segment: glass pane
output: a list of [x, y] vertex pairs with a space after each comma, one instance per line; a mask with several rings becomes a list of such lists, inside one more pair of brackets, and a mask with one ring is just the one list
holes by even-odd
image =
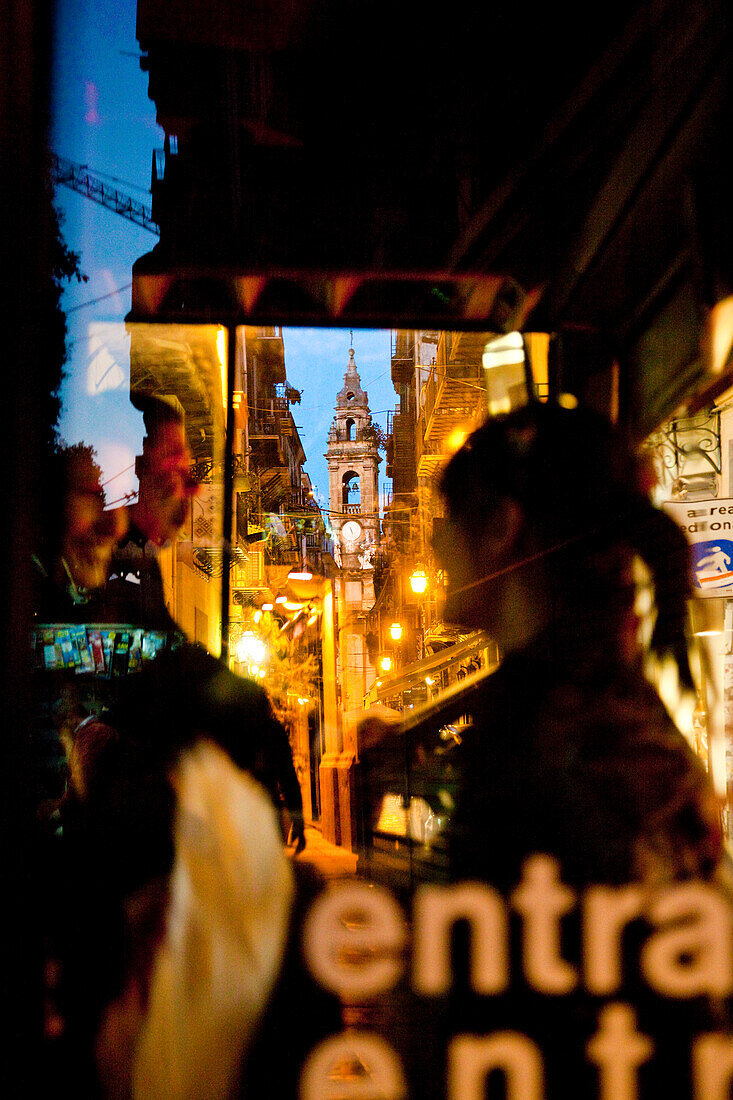
[[226, 377], [227, 342], [225, 329], [215, 326], [165, 325], [157, 326], [130, 324], [130, 392], [132, 402], [145, 409], [153, 398], [163, 396], [184, 416], [186, 449], [191, 490], [181, 499], [180, 494], [169, 501], [162, 499], [160, 480], [153, 474], [149, 483], [157, 494], [156, 505], [164, 510], [163, 521], [171, 532], [178, 523], [180, 529], [169, 538], [161, 556], [171, 612], [187, 638], [202, 645], [217, 656], [220, 651], [221, 581], [224, 565], [224, 529], [223, 525], [224, 457], [227, 384]]

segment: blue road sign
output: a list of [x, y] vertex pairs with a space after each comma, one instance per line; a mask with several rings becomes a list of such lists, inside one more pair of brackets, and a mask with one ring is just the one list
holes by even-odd
[[733, 592], [733, 542], [724, 538], [693, 543], [690, 548], [692, 563], [693, 584], [702, 592], [715, 591], [715, 595], [730, 596]]

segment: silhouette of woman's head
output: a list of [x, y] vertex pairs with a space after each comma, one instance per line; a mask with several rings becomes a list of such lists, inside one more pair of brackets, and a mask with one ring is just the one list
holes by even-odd
[[[536, 593], [538, 621], [541, 607], [549, 619], [571, 618], [581, 631], [585, 622], [617, 634], [627, 622], [634, 595], [630, 566], [635, 554], [647, 564], [655, 584], [657, 617], [652, 646], [659, 651], [672, 651], [681, 665], [681, 676], [688, 678], [684, 631], [689, 582], [687, 545], [681, 530], [649, 501], [645, 484], [645, 467], [631, 451], [623, 435], [601, 416], [587, 409], [534, 403], [507, 415], [487, 420], [452, 458], [444, 471], [440, 486], [446, 505], [446, 532], [436, 540], [436, 552], [449, 573], [448, 616], [477, 625], [491, 626], [490, 604], [496, 590], [511, 576], [516, 591]], [[531, 616], [534, 603], [522, 609]]]

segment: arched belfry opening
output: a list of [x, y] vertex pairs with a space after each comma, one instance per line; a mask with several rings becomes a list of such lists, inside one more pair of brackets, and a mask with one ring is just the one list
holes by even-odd
[[344, 506], [351, 505], [353, 506], [360, 505], [361, 501], [360, 479], [357, 473], [352, 470], [343, 474], [342, 481], [342, 502]]
[[346, 439], [351, 442], [355, 440], [355, 422], [353, 418], [348, 418], [346, 421]]

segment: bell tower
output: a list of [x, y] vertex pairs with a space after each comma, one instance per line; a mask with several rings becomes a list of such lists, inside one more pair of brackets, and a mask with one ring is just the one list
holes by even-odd
[[352, 334], [352, 344], [342, 389], [337, 394], [334, 418], [329, 433], [326, 457], [329, 468], [329, 500], [336, 559], [339, 570], [335, 583], [338, 605], [338, 648], [337, 667], [342, 721], [339, 751], [325, 754], [321, 759], [322, 820], [323, 836], [350, 847], [354, 845], [357, 815], [353, 802], [352, 771], [356, 754], [356, 723], [363, 714], [364, 698], [377, 675], [370, 661], [366, 642], [367, 616], [375, 601], [373, 556], [380, 543], [378, 480], [379, 455], [378, 440], [372, 424], [367, 394], [362, 388], [356, 365]]
[[378, 469], [381, 460], [369, 409], [367, 393], [362, 389], [353, 346], [349, 349], [349, 359], [342, 389], [337, 394], [334, 419], [329, 433], [326, 457], [329, 468], [329, 501], [332, 527], [344, 568], [355, 569], [371, 566], [371, 558], [380, 541]]

